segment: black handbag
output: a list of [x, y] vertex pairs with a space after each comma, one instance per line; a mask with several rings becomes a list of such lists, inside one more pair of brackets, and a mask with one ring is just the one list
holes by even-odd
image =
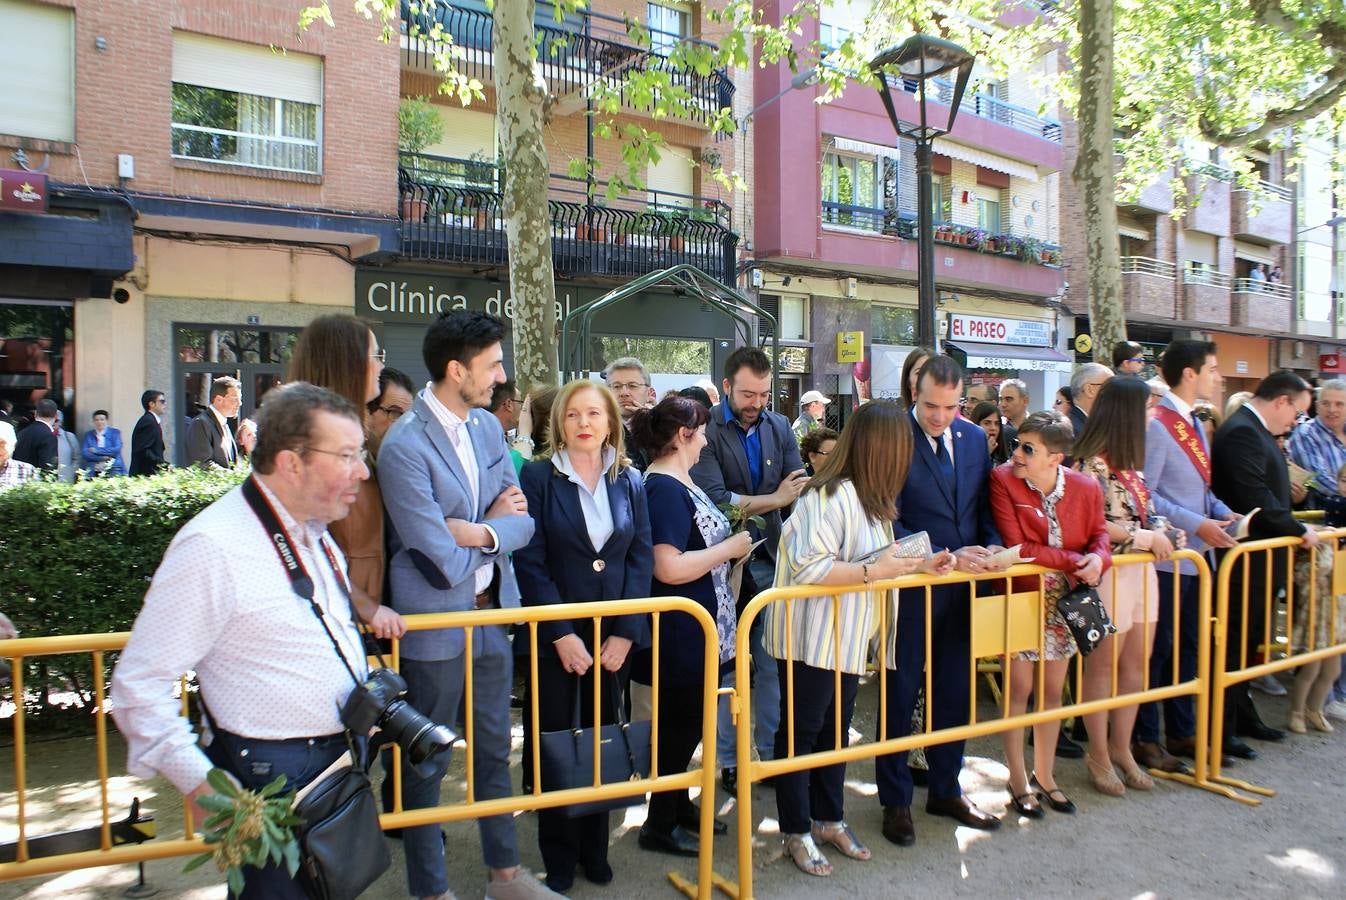
[[298, 877], [307, 895], [315, 900], [353, 900], [374, 883], [391, 865], [391, 856], [379, 825], [379, 807], [366, 772], [360, 765], [352, 765], [326, 776], [296, 804], [294, 811], [305, 823], [295, 829], [300, 849], [300, 867]]
[[[583, 686], [577, 683], [571, 729], [541, 733], [539, 742], [543, 791], [590, 787], [594, 785], [594, 729], [582, 727], [580, 696]], [[601, 775], [603, 785], [647, 778], [651, 760], [651, 724], [649, 720], [627, 722], [623, 692], [616, 676], [611, 675], [612, 690], [608, 693], [616, 707], [616, 723], [601, 726], [599, 730]], [[641, 804], [646, 800], [643, 793], [627, 797], [573, 804], [554, 809], [569, 819]]]
[[1108, 635], [1115, 634], [1117, 630], [1110, 618], [1096, 590], [1087, 584], [1080, 584], [1056, 601], [1056, 610], [1069, 628], [1081, 655], [1088, 656]]

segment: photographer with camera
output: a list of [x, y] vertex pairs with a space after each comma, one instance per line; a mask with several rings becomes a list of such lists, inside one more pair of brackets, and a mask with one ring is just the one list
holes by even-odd
[[[272, 391], [258, 416], [259, 432], [250, 479], [209, 506], [177, 533], [155, 574], [113, 678], [114, 718], [128, 745], [128, 771], [139, 777], [164, 776], [192, 800], [214, 792], [204, 781], [212, 766], [227, 771], [244, 787], [257, 790], [284, 773], [287, 791], [309, 784], [351, 746], [346, 728], [361, 742], [367, 733], [370, 706], [379, 706], [374, 722], [401, 716], [389, 729], [395, 738], [415, 739], [424, 728], [395, 707], [395, 693], [369, 697], [364, 649], [351, 609], [345, 559], [327, 533], [328, 524], [346, 515], [367, 473], [360, 413], [350, 402], [327, 390], [300, 381]], [[258, 869], [246, 866], [244, 898], [303, 898], [306, 893], [281, 864]], [[172, 694], [181, 674], [196, 670], [204, 716], [199, 737]], [[198, 828], [206, 816], [193, 804]], [[446, 750], [452, 735], [439, 733]]]

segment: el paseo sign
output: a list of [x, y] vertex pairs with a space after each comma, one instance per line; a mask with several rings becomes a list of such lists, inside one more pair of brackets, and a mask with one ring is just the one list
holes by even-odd
[[949, 314], [949, 340], [959, 342], [992, 343], [1039, 347], [1048, 347], [1052, 345], [1051, 324], [1045, 321], [959, 314]]

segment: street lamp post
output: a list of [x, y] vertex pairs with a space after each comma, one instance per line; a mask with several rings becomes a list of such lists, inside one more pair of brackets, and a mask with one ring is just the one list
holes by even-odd
[[[970, 77], [974, 59], [972, 54], [960, 46], [946, 40], [916, 33], [900, 45], [883, 51], [873, 58], [869, 68], [879, 77], [879, 91], [887, 113], [899, 137], [908, 137], [915, 141], [918, 196], [917, 224], [918, 232], [918, 313], [916, 340], [919, 345], [938, 348], [937, 336], [933, 225], [932, 170], [932, 148], [934, 139], [951, 131], [964, 92]], [[932, 78], [957, 69], [947, 124], [942, 128], [929, 123], [927, 117], [927, 87]], [[894, 68], [902, 78], [918, 81], [919, 124], [902, 123], [895, 109], [887, 68]]]

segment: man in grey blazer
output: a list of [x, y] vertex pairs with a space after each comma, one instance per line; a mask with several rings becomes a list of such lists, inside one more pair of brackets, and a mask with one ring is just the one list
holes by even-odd
[[[797, 499], [807, 479], [789, 420], [767, 408], [771, 399], [771, 361], [762, 349], [741, 346], [728, 357], [724, 366], [723, 401], [712, 408], [706, 431], [706, 444], [690, 476], [715, 504], [735, 503], [748, 513], [763, 516], [766, 526], [762, 533], [753, 528], [755, 538], [766, 539], [746, 569], [739, 600], [740, 608], [759, 591], [771, 587], [782, 521], [781, 510]], [[763, 648], [760, 615], [752, 634], [754, 735], [761, 759], [773, 759], [780, 700], [775, 661]], [[722, 784], [732, 794], [736, 787], [735, 732], [726, 700], [720, 701], [717, 755], [722, 762]], [[725, 686], [733, 685], [732, 673], [726, 677]]]
[[[392, 606], [403, 615], [519, 606], [519, 593], [508, 554], [526, 545], [534, 528], [496, 417], [486, 411], [494, 386], [505, 380], [501, 342], [505, 330], [500, 320], [480, 312], [454, 311], [433, 323], [422, 344], [424, 361], [434, 380], [416, 396], [411, 409], [388, 430], [379, 453], [379, 479], [389, 523], [389, 580]], [[474, 630], [472, 676], [474, 790], [478, 799], [510, 797], [509, 755], [511, 743], [509, 701], [513, 664], [507, 625], [480, 627]], [[462, 628], [408, 632], [401, 644], [402, 672], [408, 684], [407, 702], [438, 723], [455, 724], [464, 690], [465, 640]], [[555, 897], [520, 866], [513, 816], [502, 815], [478, 819], [483, 856], [490, 873], [485, 895], [490, 898]], [[409, 892], [415, 897], [449, 896], [440, 828], [433, 824], [404, 830]], [[406, 810], [438, 805], [446, 759], [431, 772], [422, 775], [402, 766], [403, 803]]]
[[[1211, 491], [1211, 455], [1202, 423], [1193, 418], [1195, 401], [1219, 397], [1222, 381], [1218, 366], [1216, 345], [1210, 341], [1178, 340], [1171, 343], [1162, 355], [1161, 372], [1170, 390], [1157, 406], [1146, 436], [1145, 478], [1157, 513], [1187, 534], [1187, 548], [1206, 554], [1209, 549], [1233, 546], [1234, 540], [1223, 529], [1236, 516]], [[1198, 633], [1198, 580], [1193, 562], [1180, 561], [1179, 591], [1175, 598], [1172, 574], [1174, 561], [1158, 563], [1160, 610], [1150, 662], [1150, 687], [1171, 685], [1175, 606], [1180, 617], [1178, 643], [1180, 680], [1190, 680], [1196, 673]], [[1186, 768], [1176, 756], [1193, 756], [1196, 727], [1192, 697], [1176, 697], [1163, 702], [1168, 752], [1159, 744], [1159, 702], [1142, 704], [1135, 729], [1133, 753], [1142, 766], [1175, 772]]]

